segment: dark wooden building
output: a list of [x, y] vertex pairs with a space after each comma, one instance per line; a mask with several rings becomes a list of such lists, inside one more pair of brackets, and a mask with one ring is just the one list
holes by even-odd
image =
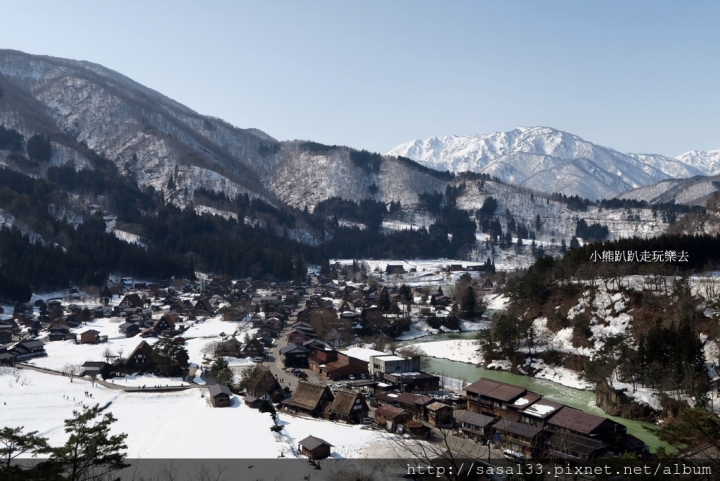
[[214, 407], [229, 407], [231, 404], [231, 400], [232, 394], [226, 386], [216, 384], [209, 386], [208, 391], [211, 405]]
[[333, 445], [319, 438], [313, 436], [309, 436], [298, 442], [298, 450], [304, 455], [313, 460], [317, 460], [324, 459], [330, 456]]
[[283, 401], [283, 406], [290, 410], [307, 414], [314, 417], [321, 417], [330, 418], [329, 406], [333, 403], [334, 397], [328, 386], [316, 384], [304, 381], [300, 381], [297, 386], [290, 399]]

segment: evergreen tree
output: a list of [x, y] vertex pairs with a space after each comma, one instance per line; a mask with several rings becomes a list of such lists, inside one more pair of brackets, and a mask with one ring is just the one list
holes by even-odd
[[477, 302], [476, 298], [476, 294], [472, 286], [473, 285], [468, 285], [462, 297], [460, 305], [461, 311], [467, 316], [471, 318], [475, 317], [476, 313], [476, 306]]
[[151, 357], [157, 369], [162, 375], [169, 376], [181, 376], [184, 368], [188, 367], [189, 356], [187, 350], [182, 346], [175, 343], [172, 338], [161, 338], [153, 345]]
[[36, 134], [28, 140], [27, 147], [27, 152], [30, 159], [40, 162], [48, 162], [51, 157], [52, 150], [50, 141], [44, 136], [40, 134]]
[[389, 295], [387, 289], [382, 289], [379, 295], [378, 304], [379, 309], [383, 311], [386, 311], [390, 310], [391, 303]]
[[14, 428], [5, 427], [0, 430], [0, 461], [6, 470], [9, 470], [11, 463], [14, 459], [30, 453], [34, 455], [47, 452], [49, 447], [46, 438], [39, 436], [37, 431], [33, 431], [28, 433], [23, 433], [23, 426]]
[[103, 414], [98, 404], [92, 407], [83, 407], [82, 411], [73, 411], [74, 417], [65, 421], [65, 432], [69, 434], [69, 438], [64, 446], [51, 449], [51, 462], [72, 481], [80, 480], [89, 481], [104, 479], [109, 473], [128, 467], [125, 461], [126, 454], [122, 451], [128, 448], [124, 443], [128, 435], [124, 434], [111, 435], [111, 425], [118, 420], [109, 412]]

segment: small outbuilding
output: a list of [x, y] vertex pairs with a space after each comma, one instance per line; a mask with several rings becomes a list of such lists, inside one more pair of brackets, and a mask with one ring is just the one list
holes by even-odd
[[90, 329], [85, 331], [80, 334], [80, 344], [97, 343], [100, 341], [100, 332], [94, 329]]
[[216, 384], [210, 386], [208, 390], [210, 397], [210, 401], [213, 407], [229, 407], [231, 404], [231, 397], [232, 395], [230, 391], [226, 386]]
[[326, 441], [313, 436], [309, 436], [298, 442], [298, 450], [312, 460], [324, 459], [330, 456], [331, 449], [332, 445]]

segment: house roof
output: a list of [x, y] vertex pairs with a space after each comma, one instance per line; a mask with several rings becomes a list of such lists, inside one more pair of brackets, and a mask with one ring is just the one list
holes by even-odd
[[321, 400], [324, 393], [329, 393], [332, 399], [332, 394], [327, 386], [317, 384], [304, 381], [300, 381], [287, 404], [293, 405], [310, 410], [316, 409], [320, 403]]
[[451, 407], [443, 403], [439, 402], [436, 401], [428, 405], [427, 408], [430, 411], [436, 411], [440, 409], [447, 408], [451, 408]]
[[81, 335], [86, 334], [92, 334], [96, 335], [100, 334], [100, 332], [96, 330], [92, 329], [90, 329], [81, 333]]
[[563, 404], [552, 401], [545, 399], [541, 399], [527, 407], [523, 411], [523, 413], [536, 417], [541, 418], [545, 418], [551, 415], [564, 406]]
[[483, 427], [487, 426], [495, 421], [493, 417], [469, 411], [460, 411], [456, 416], [456, 420], [459, 422], [465, 422], [479, 427]]
[[401, 408], [392, 406], [388, 404], [383, 404], [375, 411], [376, 415], [379, 414], [379, 415], [388, 419], [393, 419], [402, 414], [410, 414]]
[[606, 445], [600, 441], [595, 439], [570, 433], [553, 433], [545, 439], [545, 444], [553, 449], [562, 453], [563, 452], [573, 451], [587, 455], [590, 455], [597, 450], [604, 448]]
[[509, 402], [517, 398], [526, 393], [526, 389], [521, 387], [488, 379], [482, 378], [466, 387], [467, 392], [498, 400], [504, 402]]
[[533, 439], [542, 429], [528, 424], [512, 421], [508, 419], [500, 419], [494, 426], [495, 430], [511, 433], [527, 439]]
[[349, 415], [351, 412], [355, 403], [356, 399], [361, 396], [361, 394], [348, 391], [338, 391], [335, 395], [332, 405], [330, 407], [330, 411], [337, 414], [344, 415]]
[[541, 399], [542, 395], [532, 392], [528, 391], [526, 394], [516, 399], [513, 403], [513, 408], [523, 410], [530, 406], [533, 403]]
[[309, 354], [310, 351], [302, 345], [293, 343], [281, 348], [279, 352], [282, 354], [285, 354], [293, 352], [298, 353], [300, 352], [304, 352]]
[[257, 396], [262, 396], [277, 390], [282, 390], [277, 380], [269, 369], [261, 365], [257, 365], [262, 372], [252, 384], [250, 387], [250, 391]]
[[128, 357], [128, 360], [135, 356], [135, 355], [139, 353], [143, 353], [149, 356], [152, 352], [152, 347], [144, 340], [137, 345], [137, 346]]
[[552, 425], [585, 434], [590, 434], [605, 421], [608, 421], [608, 419], [565, 406], [560, 409], [549, 419], [548, 423]]
[[407, 404], [413, 404], [421, 406], [429, 405], [435, 401], [432, 397], [424, 395], [403, 392], [398, 394], [395, 400], [402, 403]]
[[227, 387], [223, 385], [216, 384], [209, 386], [208, 391], [211, 397], [215, 397], [221, 394], [224, 394], [230, 396], [231, 392], [228, 387]]
[[298, 442], [300, 443], [298, 444], [311, 451], [323, 445], [326, 445], [333, 448], [333, 445], [326, 441], [322, 439], [313, 436], [309, 436]]

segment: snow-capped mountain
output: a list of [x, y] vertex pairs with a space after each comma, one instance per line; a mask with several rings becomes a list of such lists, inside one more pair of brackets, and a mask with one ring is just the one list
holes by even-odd
[[720, 149], [706, 152], [693, 150], [679, 155], [676, 159], [689, 165], [694, 166], [702, 171], [706, 175], [714, 175], [720, 173]]
[[625, 154], [612, 149], [594, 144], [572, 134], [545, 127], [521, 127], [508, 132], [499, 132], [483, 135], [433, 137], [401, 144], [387, 154], [407, 157], [430, 168], [457, 173], [467, 171], [489, 174], [509, 183], [546, 192], [559, 192], [578, 195], [592, 199], [610, 198], [639, 187], [650, 185], [669, 178], [681, 178], [715, 173], [716, 169], [720, 169], [720, 151], [705, 153], [684, 154], [676, 159], [650, 154]]

